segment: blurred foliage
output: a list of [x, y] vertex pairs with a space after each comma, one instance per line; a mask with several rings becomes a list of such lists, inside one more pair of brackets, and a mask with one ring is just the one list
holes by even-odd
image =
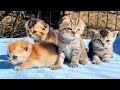
[[[106, 27], [110, 29], [112, 31], [116, 30], [120, 31], [120, 11], [75, 11], [79, 14], [80, 14], [81, 19], [85, 22], [87, 27], [86, 28], [82, 36], [84, 37], [82, 38], [88, 38], [88, 29], [91, 28], [96, 29]], [[26, 11], [11, 11], [6, 15], [5, 16], [5, 11], [0, 11], [0, 36], [1, 38], [3, 34], [7, 35], [5, 37], [10, 37], [9, 35], [11, 35], [12, 30], [13, 32], [15, 22], [18, 14], [19, 12], [20, 18], [18, 22], [18, 24], [19, 24], [17, 29], [18, 32], [19, 33], [15, 32], [13, 34], [17, 33], [18, 34], [21, 32], [23, 32], [24, 31], [25, 33], [24, 25], [26, 21], [24, 18], [25, 18], [26, 15], [27, 17]], [[54, 16], [54, 15], [51, 17], [56, 17], [60, 18], [60, 16], [56, 15], [58, 16]], [[67, 14], [71, 11], [65, 11], [66, 15]], [[50, 15], [44, 15], [44, 17], [48, 17]], [[9, 33], [9, 34], [8, 36], [7, 33], [8, 31]], [[17, 35], [19, 36], [21, 35], [19, 35]], [[46, 21], [46, 18], [45, 19]]]
[[[83, 22], [85, 22], [87, 26], [86, 30], [90, 29], [88, 28], [97, 29], [105, 27], [112, 31], [116, 30], [120, 31], [120, 17], [119, 12], [117, 13], [113, 13], [115, 12], [111, 13], [108, 11], [103, 11], [105, 12], [101, 11], [88, 11], [90, 12], [86, 11], [80, 11], [82, 12], [78, 12], [80, 13], [80, 17], [83, 18], [81, 19], [85, 21]], [[83, 36], [87, 36], [87, 32], [86, 34], [87, 31], [85, 31], [83, 35]]]

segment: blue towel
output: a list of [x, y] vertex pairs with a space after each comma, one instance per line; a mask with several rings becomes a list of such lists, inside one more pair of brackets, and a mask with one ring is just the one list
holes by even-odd
[[[83, 65], [79, 64], [79, 67], [75, 68], [72, 68], [67, 65], [69, 65], [69, 61], [68, 63], [64, 63], [64, 67], [62, 69], [56, 70], [52, 70], [49, 68], [44, 67], [42, 68], [34, 68], [28, 69], [21, 71], [16, 71], [12, 68], [14, 68], [14, 65], [8, 62], [6, 55], [7, 49], [7, 45], [2, 42], [6, 42], [18, 40], [25, 40], [29, 42], [34, 43], [33, 39], [26, 37], [23, 38], [4, 38], [6, 39], [1, 38], [0, 41], [0, 79], [120, 79], [120, 37], [117, 37], [116, 41], [114, 42], [113, 51], [114, 49], [113, 57], [110, 61], [109, 63], [102, 62], [101, 65], [94, 65], [90, 60], [89, 63], [87, 65]], [[91, 39], [84, 39], [84, 41], [86, 48], [88, 48], [88, 44], [90, 40]]]

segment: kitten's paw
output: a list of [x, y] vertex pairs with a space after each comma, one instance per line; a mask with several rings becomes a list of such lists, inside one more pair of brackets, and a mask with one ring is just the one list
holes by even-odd
[[18, 71], [23, 70], [23, 68], [19, 66], [16, 66], [14, 69]]
[[113, 58], [113, 54], [112, 56], [109, 58]]
[[97, 65], [101, 64], [101, 61], [99, 60], [93, 60], [93, 62], [92, 63]]
[[51, 68], [50, 69], [54, 70], [59, 69], [61, 69], [63, 67], [59, 65], [53, 65], [49, 67]]
[[111, 60], [108, 59], [102, 59], [102, 61], [107, 63]]
[[88, 60], [82, 60], [81, 59], [80, 64], [82, 64], [84, 65], [88, 63]]
[[70, 67], [74, 68], [78, 67], [78, 63], [70, 63]]

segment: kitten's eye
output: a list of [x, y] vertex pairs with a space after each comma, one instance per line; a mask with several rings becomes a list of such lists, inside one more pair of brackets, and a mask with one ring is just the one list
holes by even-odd
[[17, 59], [17, 55], [16, 57], [14, 54], [13, 59]]
[[47, 26], [43, 26], [46, 28], [47, 28]]
[[67, 28], [63, 28], [63, 30], [72, 30], [72, 28], [66, 27]]
[[29, 30], [26, 31], [29, 32]]
[[34, 30], [33, 33], [37, 33], [38, 32]]
[[44, 30], [46, 30], [46, 28], [41, 28]]
[[9, 57], [9, 54], [7, 54], [7, 57]]
[[106, 42], [110, 42], [110, 40], [106, 40]]
[[72, 28], [67, 28], [68, 30], [72, 30]]
[[100, 42], [102, 41], [99, 39], [95, 39]]
[[79, 30], [81, 29], [76, 29]]

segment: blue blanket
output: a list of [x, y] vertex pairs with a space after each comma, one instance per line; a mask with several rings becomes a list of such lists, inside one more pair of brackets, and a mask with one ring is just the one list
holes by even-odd
[[[24, 40], [28, 41], [32, 43], [34, 43], [32, 39], [27, 37], [23, 38], [5, 38], [0, 39], [0, 79], [120, 79], [120, 37], [117, 37], [116, 41], [114, 42], [113, 51], [114, 49], [113, 57], [110, 61], [109, 63], [102, 62], [101, 65], [94, 65], [90, 60], [89, 63], [86, 65], [81, 65], [80, 63], [79, 67], [75, 68], [72, 68], [67, 65], [70, 63], [64, 63], [64, 67], [62, 69], [56, 70], [52, 70], [49, 68], [34, 68], [28, 69], [21, 71], [16, 71], [13, 69], [14, 67], [15, 66], [8, 62], [6, 55], [7, 49], [7, 45], [6, 45], [2, 42], [6, 42], [18, 40]], [[89, 39], [84, 39], [84, 44], [85, 42], [86, 47], [88, 47]]]

